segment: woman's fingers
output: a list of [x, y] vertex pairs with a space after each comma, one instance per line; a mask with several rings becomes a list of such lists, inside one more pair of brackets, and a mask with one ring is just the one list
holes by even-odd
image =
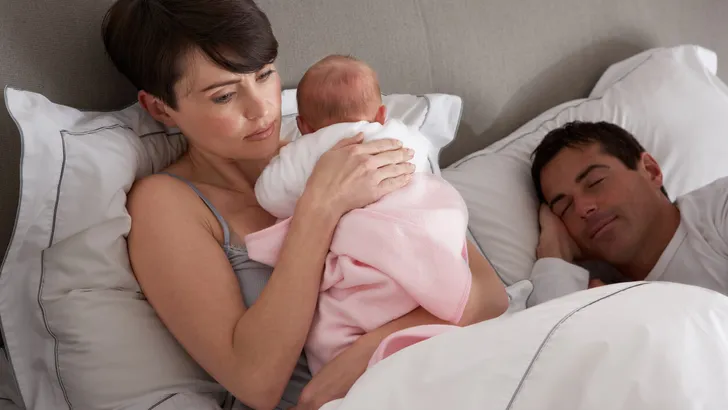
[[351, 145], [353, 145], [361, 143], [364, 139], [364, 134], [360, 132], [352, 137], [345, 138], [336, 143], [332, 149], [337, 149], [345, 147]]
[[379, 140], [369, 141], [352, 148], [355, 154], [373, 155], [382, 153], [390, 151], [398, 150], [402, 148], [402, 142], [398, 140], [394, 139], [381, 139]]
[[392, 164], [382, 167], [375, 172], [375, 182], [380, 184], [387, 179], [389, 179], [412, 174], [415, 170], [415, 166], [407, 161], [402, 163]]
[[378, 186], [379, 191], [378, 196], [382, 197], [401, 188], [405, 186], [410, 182], [412, 178], [412, 174], [405, 174], [394, 177], [388, 178], [381, 181]]
[[396, 150], [381, 152], [375, 155], [366, 156], [364, 160], [368, 169], [370, 170], [374, 170], [394, 164], [405, 163], [414, 157], [414, 151], [410, 149], [396, 149]]

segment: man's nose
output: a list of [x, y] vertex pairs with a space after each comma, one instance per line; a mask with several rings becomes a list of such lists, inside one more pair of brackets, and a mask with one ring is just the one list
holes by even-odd
[[596, 203], [592, 198], [588, 197], [583, 197], [581, 198], [575, 198], [574, 203], [575, 209], [577, 213], [581, 218], [586, 219], [592, 214], [598, 210], [598, 207]]

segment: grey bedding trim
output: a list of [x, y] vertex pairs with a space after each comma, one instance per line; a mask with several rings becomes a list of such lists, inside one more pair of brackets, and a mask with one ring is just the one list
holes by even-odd
[[[418, 98], [424, 98], [424, 99], [426, 103], [426, 109], [424, 118], [417, 130], [421, 132], [422, 127], [425, 125], [429, 116], [431, 107], [431, 102], [428, 96], [424, 95], [417, 95]], [[430, 172], [435, 175], [435, 166], [432, 161], [429, 154], [428, 156], [428, 163], [430, 167]]]
[[[120, 124], [114, 124], [96, 128], [91, 130], [78, 132], [63, 130], [59, 131], [62, 144], [62, 158], [60, 174], [56, 190], [56, 197], [54, 206], [53, 217], [50, 236], [48, 244], [48, 248], [52, 247], [54, 242], [58, 211], [60, 200], [60, 193], [65, 172], [67, 156], [66, 147], [66, 135], [77, 136], [83, 136], [92, 135], [102, 131], [119, 128], [133, 130], [131, 127]], [[41, 311], [41, 316], [46, 330], [53, 340], [54, 346], [54, 362], [57, 380], [69, 410], [73, 409], [60, 369], [59, 348], [60, 341], [49, 325], [47, 318], [47, 310], [43, 303], [43, 293], [45, 278], [45, 249], [41, 253], [41, 268], [40, 283], [38, 291], [38, 304]], [[168, 134], [162, 131], [141, 135], [140, 139], [152, 135], [165, 134], [169, 136], [179, 135], [177, 134]]]
[[171, 393], [173, 394], [169, 394], [154, 404], [148, 409], [151, 410], [152, 410], [158, 407], [165, 402], [176, 396], [179, 393]]
[[[512, 144], [522, 139], [539, 131], [545, 124], [554, 120], [562, 113], [567, 110], [577, 107], [589, 102], [602, 100], [604, 95], [597, 97], [585, 99], [575, 104], [565, 107], [550, 118], [543, 121], [533, 130], [525, 133], [515, 138], [496, 150], [491, 152], [481, 152], [465, 158], [452, 165], [451, 168], [456, 169], [462, 165], [474, 159], [491, 154], [495, 154], [500, 152]], [[652, 59], [653, 55], [651, 54], [646, 58], [621, 77], [605, 88], [605, 92], [628, 77], [639, 68]]]
[[[63, 395], [69, 409], [73, 409], [71, 403], [60, 373], [59, 358], [58, 349], [59, 351], [59, 341], [57, 337], [50, 327], [48, 322], [46, 309], [44, 305], [42, 296], [44, 287], [45, 277], [45, 256], [46, 248], [41, 253], [41, 272], [37, 298], [43, 322], [48, 334], [52, 337], [54, 346], [54, 362], [57, 379]], [[56, 198], [54, 206], [50, 237], [47, 248], [51, 247], [53, 243], [55, 233], [60, 192], [64, 175], [67, 156], [66, 148], [65, 131], [60, 131], [62, 150], [62, 160], [60, 174], [56, 190]]]
[[580, 307], [573, 310], [556, 323], [551, 330], [545, 337], [528, 366], [512, 395], [511, 399], [505, 409], [506, 410], [511, 410], [516, 398], [522, 390], [524, 384], [540, 355], [552, 337], [561, 326], [563, 324], [577, 313], [599, 302], [629, 290], [649, 284], [647, 283], [639, 283], [619, 290], [590, 302]]

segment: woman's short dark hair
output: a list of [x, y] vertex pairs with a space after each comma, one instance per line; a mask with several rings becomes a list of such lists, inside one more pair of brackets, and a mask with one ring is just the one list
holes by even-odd
[[[543, 168], [562, 150], [568, 147], [573, 148], [586, 146], [595, 143], [600, 145], [603, 152], [620, 160], [628, 169], [636, 170], [638, 162], [645, 151], [643, 147], [630, 132], [615, 124], [607, 122], [589, 122], [573, 121], [549, 132], [537, 147], [532, 154], [533, 159], [531, 174], [539, 200], [545, 202], [540, 178]], [[668, 196], [663, 186], [661, 189], [664, 195]]]
[[102, 23], [103, 40], [108, 54], [119, 71], [127, 77], [138, 90], [143, 90], [159, 98], [172, 108], [177, 109], [177, 98], [173, 88], [183, 75], [182, 60], [191, 50], [198, 49], [220, 67], [229, 71], [239, 73], [253, 73], [275, 60], [278, 52], [278, 44], [267, 17], [252, 0], [117, 0], [108, 11]]

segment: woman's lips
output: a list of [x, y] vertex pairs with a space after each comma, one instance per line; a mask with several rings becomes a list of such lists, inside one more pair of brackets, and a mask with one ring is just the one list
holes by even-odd
[[270, 125], [263, 129], [255, 132], [245, 137], [244, 139], [250, 141], [260, 141], [265, 139], [271, 136], [274, 128], [275, 122], [272, 122]]

